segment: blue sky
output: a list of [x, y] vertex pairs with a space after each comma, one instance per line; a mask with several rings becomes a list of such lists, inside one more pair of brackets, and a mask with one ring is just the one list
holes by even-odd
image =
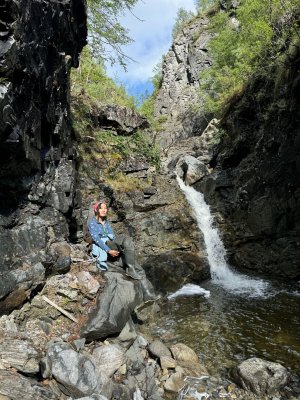
[[195, 7], [194, 0], [140, 0], [134, 8], [132, 13], [128, 13], [120, 19], [121, 23], [130, 31], [129, 33], [134, 42], [124, 47], [123, 50], [128, 56], [136, 61], [128, 63], [127, 72], [124, 71], [122, 67], [116, 65], [112, 67], [107, 65], [107, 73], [118, 83], [122, 83], [129, 94], [138, 96], [143, 93], [152, 91], [152, 85], [149, 80], [153, 74], [153, 68], [161, 59], [162, 55], [166, 53], [170, 47], [172, 39], [172, 30], [178, 10], [181, 6], [187, 10], [195, 11]]

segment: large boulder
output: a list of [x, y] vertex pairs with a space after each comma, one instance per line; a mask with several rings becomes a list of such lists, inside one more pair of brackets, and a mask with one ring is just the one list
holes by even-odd
[[176, 166], [176, 172], [179, 177], [187, 184], [185, 185], [191, 185], [198, 181], [208, 174], [208, 170], [205, 164], [201, 161], [194, 157], [189, 155], [184, 155], [186, 156], [181, 157], [178, 162]]
[[288, 382], [289, 374], [286, 368], [279, 364], [256, 358], [252, 358], [243, 362], [233, 370], [232, 375], [235, 381], [243, 388], [251, 391], [261, 396], [271, 393], [285, 386]]
[[72, 349], [71, 345], [63, 342], [54, 342], [49, 345], [46, 358], [43, 363], [43, 376], [48, 377], [53, 376], [58, 383], [61, 390], [66, 394], [75, 398], [88, 396], [96, 392], [100, 394], [101, 388], [106, 381], [106, 379], [100, 374], [92, 360]]
[[143, 266], [147, 274], [155, 289], [163, 293], [173, 292], [181, 288], [185, 284], [187, 283], [187, 276], [189, 282], [197, 283], [210, 278], [210, 268], [206, 256], [197, 253], [195, 254], [191, 252], [189, 253], [182, 251], [172, 251], [156, 256], [149, 257]]
[[89, 315], [86, 323], [81, 330], [81, 335], [90, 340], [100, 339], [115, 334], [120, 333], [126, 324], [134, 308], [143, 301], [143, 293], [139, 281], [131, 279], [128, 279], [119, 273], [110, 272], [106, 274], [107, 282], [105, 289], [99, 296], [97, 300], [97, 304], [95, 310]]

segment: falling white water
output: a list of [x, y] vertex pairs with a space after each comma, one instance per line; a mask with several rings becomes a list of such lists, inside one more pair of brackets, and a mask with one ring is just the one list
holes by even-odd
[[184, 193], [188, 201], [192, 207], [199, 227], [203, 234], [206, 247], [207, 255], [213, 281], [227, 289], [238, 294], [246, 294], [252, 297], [266, 296], [266, 290], [269, 285], [268, 283], [260, 279], [249, 278], [245, 275], [232, 271], [225, 260], [226, 252], [218, 231], [213, 225], [213, 219], [210, 211], [210, 207], [206, 204], [202, 193], [198, 192], [193, 188], [185, 185], [183, 181], [178, 176], [177, 178], [178, 184]]

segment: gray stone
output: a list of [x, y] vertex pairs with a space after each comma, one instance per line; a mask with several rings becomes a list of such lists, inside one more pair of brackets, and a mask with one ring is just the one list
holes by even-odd
[[232, 375], [236, 382], [243, 388], [251, 391], [259, 395], [269, 394], [281, 388], [287, 384], [289, 376], [288, 371], [282, 365], [257, 358], [252, 358], [243, 362], [233, 370]]
[[88, 396], [92, 394], [102, 387], [106, 380], [101, 376], [93, 362], [85, 356], [78, 353], [72, 349], [70, 345], [62, 342], [54, 342], [49, 345], [47, 352], [47, 361], [51, 375], [55, 378], [63, 392], [68, 395], [74, 397], [81, 397]]
[[179, 177], [187, 184], [185, 185], [191, 185], [198, 181], [208, 174], [208, 170], [204, 163], [191, 156], [187, 155], [180, 158], [176, 166], [176, 172]]
[[148, 348], [151, 354], [158, 358], [165, 356], [171, 357], [171, 353], [167, 346], [162, 342], [160, 340], [156, 340], [152, 342], [151, 342]]
[[162, 400], [160, 394], [159, 396], [158, 389], [156, 384], [155, 375], [155, 367], [148, 364], [142, 369], [140, 373], [133, 375], [128, 375], [126, 380], [124, 382], [129, 389], [136, 392], [136, 397], [139, 393], [140, 398], [145, 398], [153, 400]]
[[170, 349], [175, 360], [177, 360], [180, 364], [181, 362], [194, 363], [198, 363], [199, 361], [198, 357], [194, 350], [182, 343], [178, 343], [176, 344], [171, 346]]
[[91, 113], [92, 118], [94, 122], [95, 126], [99, 126], [102, 128], [116, 131], [118, 135], [123, 135], [127, 136], [132, 134], [139, 129], [144, 129], [149, 127], [149, 122], [135, 111], [129, 108], [116, 105], [117, 104], [112, 104], [99, 107], [94, 107]]
[[125, 357], [124, 352], [119, 346], [112, 344], [106, 345], [98, 347], [93, 350], [92, 355], [95, 361], [95, 365], [97, 366], [98, 371], [109, 377], [111, 377], [120, 367], [125, 361]]
[[87, 294], [94, 295], [98, 292], [100, 285], [99, 283], [89, 272], [85, 271], [81, 271], [77, 274], [78, 284], [78, 285], [82, 292]]
[[[46, 387], [33, 380], [26, 378], [19, 374], [11, 371], [0, 370], [0, 395], [5, 396], [11, 400], [18, 400], [26, 398], [26, 400], [57, 400], [60, 398]], [[26, 397], [23, 396], [26, 395]]]
[[137, 280], [130, 280], [117, 273], [109, 272], [111, 273], [106, 273], [107, 283], [105, 289], [98, 297], [96, 309], [89, 316], [86, 324], [81, 331], [81, 335], [89, 339], [99, 339], [104, 338], [112, 334], [120, 333], [126, 324], [132, 312], [136, 306], [142, 302], [143, 296], [141, 288]]
[[208, 43], [212, 35], [208, 30], [209, 19], [205, 18], [197, 18], [182, 31], [175, 39], [171, 48], [165, 56], [162, 68], [162, 83], [157, 95], [155, 103], [155, 116], [161, 119], [164, 129], [158, 133], [156, 139], [162, 148], [166, 149], [180, 139], [195, 135], [203, 130], [207, 123], [207, 117], [203, 109], [203, 100], [198, 96], [199, 86], [199, 72], [211, 66], [211, 60], [208, 48]]
[[13, 368], [17, 370], [26, 374], [35, 374], [39, 372], [39, 355], [37, 351], [34, 347], [32, 341], [28, 339], [19, 339], [15, 337], [11, 337], [6, 335], [6, 336], [0, 339], [0, 358], [2, 363], [6, 369]]
[[118, 339], [122, 341], [123, 342], [130, 341], [134, 341], [137, 337], [137, 335], [134, 324], [131, 317], [130, 317], [127, 323], [126, 324], [118, 337]]

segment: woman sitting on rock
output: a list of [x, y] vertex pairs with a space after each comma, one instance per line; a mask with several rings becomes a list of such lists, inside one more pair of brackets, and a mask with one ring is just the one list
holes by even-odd
[[94, 205], [93, 208], [95, 216], [89, 222], [88, 227], [93, 240], [92, 251], [92, 255], [97, 258], [97, 267], [102, 270], [108, 270], [107, 263], [108, 255], [114, 258], [121, 256], [127, 275], [134, 279], [140, 279], [143, 277], [144, 273], [143, 269], [136, 263], [134, 246], [132, 239], [121, 235], [116, 238], [112, 229], [107, 219], [107, 214], [108, 210], [105, 202], [99, 202]]

